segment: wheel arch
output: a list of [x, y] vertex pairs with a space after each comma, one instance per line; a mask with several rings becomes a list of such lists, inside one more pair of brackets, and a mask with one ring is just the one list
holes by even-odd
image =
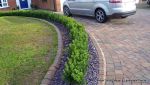
[[98, 4], [96, 5], [95, 5], [94, 10], [94, 14], [95, 16], [95, 12], [98, 10], [96, 9], [101, 9], [107, 14], [105, 15], [110, 15], [109, 8], [102, 4]]
[[98, 9], [100, 9], [104, 11], [106, 13], [104, 9], [100, 7], [96, 8], [94, 11], [94, 15]]
[[65, 1], [63, 4], [63, 8], [66, 7], [70, 8], [68, 3]]

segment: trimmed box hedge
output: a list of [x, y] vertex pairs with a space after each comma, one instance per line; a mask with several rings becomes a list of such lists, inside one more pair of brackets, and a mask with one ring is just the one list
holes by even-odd
[[69, 46], [69, 57], [67, 63], [65, 64], [64, 75], [64, 79], [71, 84], [76, 84], [80, 85], [86, 83], [85, 79], [84, 79], [86, 74], [88, 63], [89, 58], [88, 45], [88, 36], [83, 25], [79, 23], [73, 19], [69, 17], [58, 14], [52, 12], [37, 10], [24, 10], [18, 11], [18, 10], [16, 11], [0, 12], [0, 17], [3, 16], [20, 16], [31, 17], [43, 19], [51, 21], [58, 22], [62, 24], [67, 28], [68, 28], [70, 32], [70, 36], [72, 40], [72, 41]]

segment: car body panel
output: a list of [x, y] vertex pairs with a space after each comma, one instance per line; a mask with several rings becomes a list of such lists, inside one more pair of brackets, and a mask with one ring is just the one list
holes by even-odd
[[95, 10], [98, 8], [100, 8], [104, 10], [107, 16], [110, 16], [114, 14], [120, 14], [133, 12], [131, 14], [136, 11], [136, 4], [135, 0], [122, 0], [122, 3], [110, 3], [110, 1], [108, 0], [67, 0], [64, 2], [64, 6], [68, 6], [70, 10], [71, 13], [73, 14], [84, 15], [91, 16], [95, 16]]

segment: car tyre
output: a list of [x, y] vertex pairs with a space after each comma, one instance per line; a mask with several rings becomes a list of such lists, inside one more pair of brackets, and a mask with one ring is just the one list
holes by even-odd
[[106, 14], [104, 10], [102, 9], [97, 9], [95, 12], [95, 16], [96, 20], [100, 23], [105, 23], [108, 19]]
[[127, 18], [127, 16], [121, 16], [122, 19]]
[[150, 0], [147, 0], [147, 4], [150, 5]]
[[69, 8], [66, 6], [63, 7], [63, 12], [65, 16], [71, 16], [72, 15]]

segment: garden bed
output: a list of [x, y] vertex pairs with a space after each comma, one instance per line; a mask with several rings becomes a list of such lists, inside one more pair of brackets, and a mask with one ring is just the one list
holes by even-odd
[[[96, 85], [98, 84], [99, 76], [99, 60], [96, 48], [95, 47], [93, 44], [93, 43], [90, 38], [89, 36], [88, 45], [90, 55], [88, 67], [86, 75], [84, 78], [86, 81], [86, 85]], [[61, 60], [60, 65], [57, 69], [55, 73], [54, 78], [50, 81], [49, 85], [70, 85], [69, 83], [63, 80], [63, 71], [65, 67], [65, 63], [66, 63], [69, 56], [69, 52], [70, 51], [67, 50], [63, 51], [63, 55], [61, 56], [63, 56]], [[68, 48], [70, 43], [71, 43], [71, 39], [69, 34], [69, 30], [67, 30], [67, 28], [63, 25], [58, 23], [54, 23], [60, 31], [63, 39], [62, 42], [63, 40], [63, 48], [66, 49]]]
[[[61, 60], [65, 59], [64, 60], [68, 62], [62, 62], [64, 66], [64, 69], [62, 70], [61, 71], [62, 74], [61, 79], [69, 84], [81, 85], [89, 83], [88, 84], [88, 85], [95, 84], [97, 84], [98, 79], [98, 69], [99, 69], [97, 56], [96, 55], [96, 51], [92, 44], [91, 40], [88, 38], [88, 34], [85, 31], [85, 29], [83, 25], [77, 22], [73, 19], [68, 17], [53, 13], [54, 12], [40, 11], [33, 11], [28, 10], [24, 11], [18, 11], [6, 12], [0, 13], [0, 16], [21, 16], [32, 17], [37, 18], [44, 19], [51, 22], [56, 22], [62, 24], [67, 30], [66, 38], [62, 38], [65, 40], [69, 35], [69, 41], [64, 41], [66, 46], [66, 48], [64, 52], [65, 57]], [[62, 67], [61, 65], [60, 67]], [[95, 76], [96, 74], [97, 76]], [[66, 57], [67, 56], [69, 57]]]

